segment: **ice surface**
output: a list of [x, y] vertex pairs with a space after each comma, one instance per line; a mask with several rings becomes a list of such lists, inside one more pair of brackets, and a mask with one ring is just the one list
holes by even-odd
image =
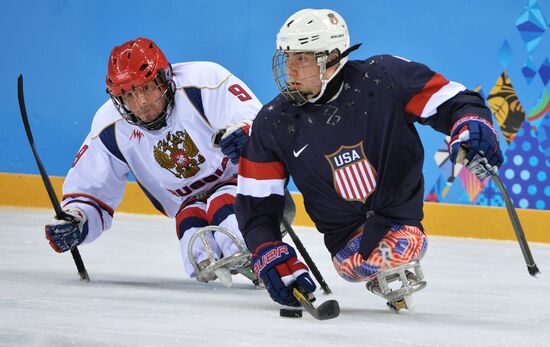
[[[311, 229], [295, 227], [340, 304], [342, 314], [335, 320], [316, 321], [305, 312], [303, 318], [280, 318], [278, 305], [272, 302], [264, 290], [257, 290], [243, 276], [233, 277], [234, 288], [226, 288], [219, 282], [204, 284], [187, 278], [182, 268], [173, 220], [161, 217], [116, 213], [113, 227], [92, 244], [79, 247], [91, 279], [90, 283], [81, 282], [70, 254], [56, 254], [44, 238], [43, 224], [54, 214], [48, 210], [0, 208], [0, 346], [316, 346], [550, 346], [550, 282], [548, 277], [533, 279], [528, 274], [517, 242], [431, 237], [427, 255], [421, 263], [429, 286], [415, 295], [416, 314], [393, 314], [388, 311], [384, 301], [366, 290], [363, 284], [347, 283], [336, 274], [318, 233]], [[531, 251], [543, 274], [550, 272], [550, 245], [531, 243]], [[326, 297], [318, 290], [316, 294], [320, 303]]]

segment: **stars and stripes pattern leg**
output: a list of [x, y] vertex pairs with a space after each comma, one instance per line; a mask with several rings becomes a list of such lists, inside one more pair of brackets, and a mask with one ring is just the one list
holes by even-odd
[[427, 238], [423, 232], [417, 227], [404, 225], [394, 224], [389, 232], [380, 242], [378, 246], [369, 256], [365, 261], [359, 251], [361, 239], [363, 231], [362, 229], [355, 233], [350, 240], [333, 258], [333, 263], [340, 276], [350, 282], [360, 282], [374, 279], [377, 272], [408, 263], [414, 259], [421, 259], [425, 253], [427, 248]]

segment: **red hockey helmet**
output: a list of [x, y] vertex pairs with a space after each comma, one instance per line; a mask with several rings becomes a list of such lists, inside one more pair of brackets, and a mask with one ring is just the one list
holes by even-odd
[[108, 89], [108, 93], [114, 96], [118, 96], [132, 89], [138, 87], [155, 78], [160, 71], [161, 73], [170, 69], [170, 65], [164, 54], [153, 41], [145, 38], [137, 38], [137, 40], [129, 41], [120, 46], [113, 48], [109, 60], [106, 81]]
[[[113, 103], [118, 111], [129, 123], [152, 130], [161, 129], [166, 123], [166, 119], [170, 116], [174, 103], [175, 85], [173, 79], [171, 66], [163, 53], [153, 41], [145, 38], [137, 38], [113, 49], [109, 58], [107, 77], [106, 75], [107, 92], [111, 97]], [[161, 98], [165, 99], [163, 109], [155, 120], [146, 122], [135, 115], [137, 111], [130, 108], [124, 99], [133, 97], [135, 91], [146, 89], [149, 82], [154, 83], [162, 92]]]

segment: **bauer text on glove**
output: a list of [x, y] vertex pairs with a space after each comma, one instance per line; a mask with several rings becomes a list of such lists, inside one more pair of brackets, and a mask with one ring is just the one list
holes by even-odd
[[274, 242], [276, 243], [269, 242], [259, 246], [252, 258], [253, 269], [257, 276], [261, 279], [273, 300], [281, 304], [291, 306], [299, 306], [300, 304], [293, 295], [292, 291], [294, 287], [299, 287], [303, 293], [311, 293], [315, 291], [316, 287], [312, 279], [309, 274], [307, 266], [297, 259], [296, 253], [293, 247], [281, 241]]

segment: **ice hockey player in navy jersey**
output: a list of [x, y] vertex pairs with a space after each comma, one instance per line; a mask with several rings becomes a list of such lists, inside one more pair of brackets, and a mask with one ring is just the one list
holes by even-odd
[[[54, 220], [46, 226], [46, 236], [55, 251], [65, 252], [80, 244], [92, 242], [111, 226], [114, 212], [121, 202], [128, 177], [131, 173], [153, 205], [165, 215], [176, 219], [176, 233], [179, 240], [185, 270], [191, 276], [203, 281], [213, 280], [221, 272], [226, 275], [224, 284], [232, 279], [228, 272], [236, 273], [247, 260], [249, 253], [243, 242], [234, 213], [237, 167], [212, 142], [212, 137], [219, 133], [224, 138], [230, 138], [235, 131], [243, 134], [262, 105], [245, 84], [220, 65], [209, 62], [194, 62], [170, 64], [161, 50], [150, 39], [138, 38], [113, 48], [109, 58], [106, 82], [110, 99], [96, 112], [89, 134], [81, 147], [64, 183], [62, 205], [72, 221]], [[234, 257], [228, 262], [224, 262], [226, 272], [215, 271], [215, 262], [230, 256]], [[191, 238], [205, 226], [215, 226], [203, 232], [204, 237]], [[151, 224], [151, 232], [157, 232], [155, 226]]]
[[[281, 93], [262, 108], [253, 123], [248, 141], [241, 149], [236, 206], [237, 218], [248, 248], [253, 252], [253, 266], [275, 301], [287, 305], [298, 305], [291, 288], [298, 285], [305, 293], [316, 290], [305, 265], [298, 259], [292, 246], [282, 241], [278, 226], [284, 203], [284, 189], [290, 175], [303, 196], [306, 210], [323, 238], [337, 272], [349, 282], [366, 281], [368, 289], [385, 298], [393, 309], [406, 308], [410, 294], [424, 287], [425, 281], [419, 263], [427, 248], [427, 239], [421, 222], [423, 218], [423, 146], [413, 123], [428, 125], [438, 131], [451, 136], [450, 148], [451, 160], [455, 162], [460, 145], [468, 147], [466, 158], [469, 168], [480, 178], [488, 176], [503, 162], [497, 135], [492, 125], [491, 114], [479, 95], [431, 70], [427, 66], [391, 55], [377, 55], [364, 60], [348, 60], [348, 54], [359, 47], [350, 45], [348, 29], [343, 18], [336, 11], [304, 9], [290, 16], [277, 34], [277, 48], [273, 57], [273, 75]], [[401, 287], [392, 289], [385, 285], [399, 279]]]

